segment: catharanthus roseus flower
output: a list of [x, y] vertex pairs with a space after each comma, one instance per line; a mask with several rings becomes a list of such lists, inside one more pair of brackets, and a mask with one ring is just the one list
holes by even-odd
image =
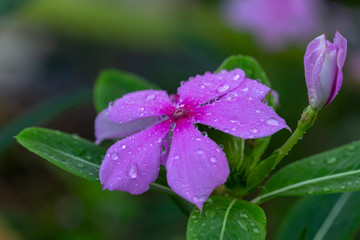
[[165, 91], [155, 90], [147, 90], [130, 93], [117, 100], [98, 115], [95, 124], [95, 132], [98, 142], [108, 138], [119, 138], [134, 134], [120, 140], [109, 148], [100, 169], [100, 180], [104, 189], [126, 191], [133, 194], [141, 194], [149, 189], [149, 184], [155, 181], [158, 176], [160, 164], [166, 165], [168, 185], [180, 196], [195, 204], [201, 209], [203, 204], [215, 188], [224, 183], [229, 175], [229, 166], [225, 155], [221, 148], [212, 140], [197, 130], [194, 124], [201, 123], [241, 138], [247, 139], [258, 138], [270, 135], [283, 128], [287, 128], [285, 121], [276, 114], [271, 107], [265, 104], [263, 100], [270, 89], [257, 81], [245, 78], [244, 72], [239, 69], [230, 71], [222, 70], [219, 74], [206, 73], [195, 77], [184, 83], [178, 88], [177, 95], [168, 96]]
[[307, 48], [304, 59], [305, 75], [308, 92], [309, 101], [311, 108], [318, 110], [326, 106], [334, 99], [342, 85], [343, 78], [342, 69], [345, 61], [347, 50], [347, 40], [338, 32], [335, 33], [334, 44], [327, 40], [324, 34], [316, 38], [310, 42]]

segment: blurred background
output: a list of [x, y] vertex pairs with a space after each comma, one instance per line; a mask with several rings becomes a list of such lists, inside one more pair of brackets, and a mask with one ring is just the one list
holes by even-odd
[[[0, 239], [165, 239], [170, 240], [185, 239], [187, 218], [166, 195], [147, 193], [141, 196], [133, 196], [126, 193], [102, 191], [99, 183], [83, 180], [58, 168], [29, 152], [16, 143], [13, 137], [27, 126], [42, 126], [76, 134], [93, 141], [93, 124], [96, 114], [92, 104], [92, 85], [101, 70], [111, 68], [133, 72], [155, 83], [170, 93], [174, 93], [179, 83], [193, 75], [215, 70], [226, 57], [237, 54], [250, 55], [258, 60], [268, 75], [273, 89], [280, 94], [279, 115], [283, 117], [291, 128], [295, 129], [300, 114], [308, 102], [304, 77], [303, 58], [307, 43], [324, 32], [331, 41], [337, 28], [348, 40], [348, 56], [345, 63], [343, 87], [335, 101], [321, 112], [315, 125], [285, 159], [283, 165], [312, 154], [360, 139], [360, 2], [356, 0], [272, 0], [170, 0], [0, 0]], [[296, 198], [279, 198], [263, 205], [268, 218], [268, 239], [274, 239], [284, 217]], [[289, 134], [286, 130], [275, 134], [269, 147], [269, 151], [281, 145]]]

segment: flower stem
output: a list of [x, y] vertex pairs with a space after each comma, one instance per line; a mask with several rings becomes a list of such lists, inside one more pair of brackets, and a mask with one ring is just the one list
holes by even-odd
[[287, 141], [279, 148], [276, 151], [278, 155], [275, 161], [275, 165], [277, 165], [288, 153], [297, 142], [301, 139], [308, 129], [310, 129], [313, 125], [317, 117], [318, 111], [313, 109], [309, 106], [305, 108], [299, 121], [296, 129]]

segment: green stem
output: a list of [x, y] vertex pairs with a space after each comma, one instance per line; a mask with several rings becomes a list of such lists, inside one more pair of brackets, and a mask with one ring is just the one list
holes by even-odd
[[287, 141], [279, 148], [275, 151], [275, 154], [279, 154], [275, 160], [275, 165], [274, 167], [284, 158], [297, 142], [301, 139], [308, 129], [310, 129], [313, 125], [317, 117], [318, 110], [314, 110], [309, 106], [305, 108], [299, 121], [296, 129]]

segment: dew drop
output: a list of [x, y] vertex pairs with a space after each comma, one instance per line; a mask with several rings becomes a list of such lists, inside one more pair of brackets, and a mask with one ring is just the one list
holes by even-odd
[[203, 154], [205, 152], [201, 149], [198, 149], [197, 152], [197, 154]]
[[259, 229], [255, 228], [253, 228], [253, 232], [257, 234], [260, 233]]
[[260, 110], [257, 110], [254, 112], [259, 113], [260, 113]]
[[236, 93], [232, 92], [228, 93], [225, 97], [225, 98], [227, 101], [231, 101], [235, 100], [238, 95]]
[[116, 160], [118, 159], [118, 155], [116, 153], [112, 153], [111, 155], [111, 159], [115, 161]]
[[213, 164], [214, 163], [218, 160], [214, 157], [211, 157], [210, 160]]
[[219, 93], [225, 92], [225, 91], [229, 89], [230, 86], [226, 84], [225, 84], [221, 86], [217, 89]]
[[240, 215], [238, 215], [242, 218], [248, 219], [247, 218], [249, 217], [244, 213], [240, 213]]
[[166, 150], [165, 146], [162, 146], [161, 152], [161, 156], [164, 156], [166, 152]]
[[172, 158], [177, 159], [181, 158], [180, 157], [179, 155], [176, 155]]
[[215, 217], [216, 213], [214, 210], [209, 210], [211, 209], [207, 210], [205, 213], [205, 215], [207, 218], [211, 218], [211, 219]]
[[126, 147], [126, 145], [124, 144], [120, 147], [123, 149], [127, 148]]
[[336, 157], [332, 157], [327, 159], [326, 158], [326, 163], [329, 164], [334, 164], [336, 161]]
[[251, 132], [256, 133], [258, 132], [258, 130], [254, 128], [254, 129], [251, 130]]
[[208, 136], [208, 133], [205, 131], [204, 130], [201, 134], [206, 137]]
[[235, 81], [239, 80], [240, 76], [239, 75], [235, 75], [233, 78], [234, 82]]
[[248, 87], [246, 87], [242, 89], [239, 91], [246, 92], [248, 91]]
[[325, 187], [324, 186], [323, 191], [326, 192], [330, 191], [330, 188], [329, 187]]
[[194, 139], [197, 141], [201, 141], [201, 138], [197, 137]]
[[224, 145], [223, 144], [219, 144], [219, 146], [221, 149], [222, 151], [224, 149]]
[[128, 177], [131, 179], [135, 179], [138, 175], [138, 168], [136, 163], [132, 163], [128, 165], [126, 169]]
[[272, 126], [279, 126], [279, 124], [278, 120], [277, 120], [274, 118], [269, 118], [266, 122], [267, 125]]

